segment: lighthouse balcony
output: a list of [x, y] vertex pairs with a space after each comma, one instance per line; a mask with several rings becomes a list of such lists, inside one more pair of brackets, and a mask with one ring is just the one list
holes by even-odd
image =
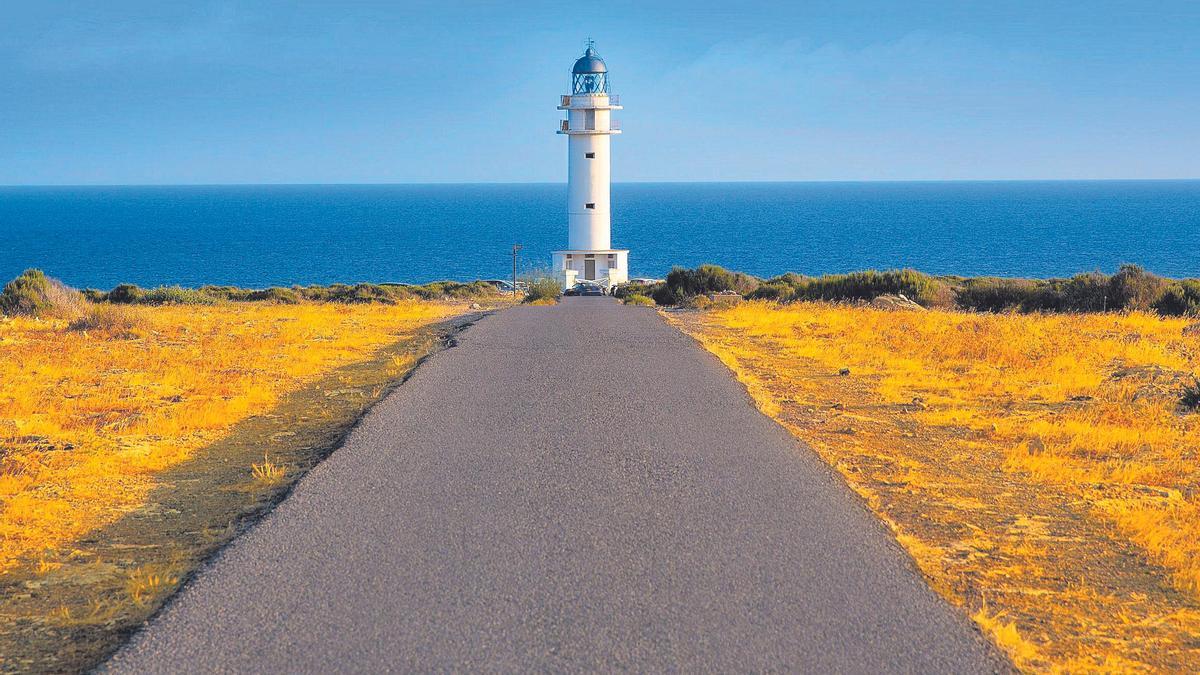
[[590, 94], [586, 95], [561, 95], [558, 110], [586, 109], [599, 110], [621, 110], [620, 99], [619, 95], [605, 95]]
[[560, 128], [556, 133], [568, 135], [586, 135], [609, 134], [621, 134], [621, 125], [619, 120], [610, 120], [607, 129], [599, 129], [594, 127], [588, 128], [571, 128], [569, 120], [560, 120]]

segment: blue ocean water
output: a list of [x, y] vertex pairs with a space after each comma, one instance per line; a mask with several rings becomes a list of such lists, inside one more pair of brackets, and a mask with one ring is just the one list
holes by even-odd
[[[511, 275], [511, 245], [521, 243], [521, 269], [548, 266], [551, 251], [566, 244], [565, 185], [232, 186], [0, 188], [0, 279], [9, 279], [28, 267], [38, 267], [74, 286], [108, 288], [118, 283], [261, 286], [340, 282], [493, 278]], [[614, 246], [631, 249], [631, 272], [636, 276], [662, 276], [673, 266], [712, 262], [765, 277], [788, 271], [816, 274], [874, 268], [911, 267], [933, 273], [1047, 277], [1137, 263], [1166, 276], [1200, 276], [1200, 181], [618, 184], [613, 186]]]

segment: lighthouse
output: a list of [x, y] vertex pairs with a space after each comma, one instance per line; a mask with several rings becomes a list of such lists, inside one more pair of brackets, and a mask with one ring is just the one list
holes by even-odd
[[558, 109], [566, 111], [566, 118], [560, 122], [559, 134], [568, 136], [568, 230], [567, 249], [553, 252], [552, 267], [566, 289], [581, 281], [590, 281], [608, 287], [628, 280], [628, 250], [612, 249], [610, 205], [610, 138], [620, 133], [619, 124], [612, 119], [612, 112], [621, 109], [618, 97], [610, 94], [607, 66], [589, 39], [585, 52], [572, 67], [570, 94], [562, 95]]

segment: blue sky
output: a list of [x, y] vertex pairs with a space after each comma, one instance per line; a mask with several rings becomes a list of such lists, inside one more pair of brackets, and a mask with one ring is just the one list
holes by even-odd
[[567, 88], [569, 67], [589, 35], [595, 39], [625, 106], [613, 168], [615, 180], [834, 180], [1200, 177], [1200, 2], [874, 2], [865, 0], [822, 3], [601, 2], [575, 13], [571, 3], [337, 2], [13, 2], [0, 7], [0, 184], [245, 183], [564, 181], [566, 141], [555, 134], [557, 96]]

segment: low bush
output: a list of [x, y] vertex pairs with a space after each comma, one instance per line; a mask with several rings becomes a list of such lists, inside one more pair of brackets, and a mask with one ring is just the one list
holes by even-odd
[[655, 306], [656, 304], [653, 299], [645, 295], [639, 294], [631, 294], [624, 296], [623, 303], [627, 305], [642, 306]]
[[6, 284], [0, 294], [0, 313], [12, 316], [22, 315], [43, 318], [73, 319], [84, 311], [86, 301], [83, 295], [58, 281], [45, 275], [40, 269], [29, 269]]
[[524, 297], [524, 302], [529, 303], [541, 301], [556, 301], [562, 293], [562, 286], [558, 281], [552, 278], [543, 277], [530, 281]]
[[91, 304], [82, 314], [68, 325], [68, 330], [88, 332], [97, 332], [112, 337], [124, 338], [135, 337], [137, 329], [144, 325], [144, 319], [136, 310], [128, 306], [120, 304]]
[[121, 304], [135, 304], [141, 302], [145, 296], [145, 291], [136, 285], [130, 284], [120, 284], [105, 294], [102, 300], [105, 302]]
[[693, 269], [676, 267], [668, 274], [663, 287], [652, 291], [652, 296], [658, 304], [683, 304], [689, 299], [697, 296], [726, 291], [732, 291], [742, 294], [752, 293], [758, 286], [760, 282], [757, 278], [743, 273], [729, 271], [719, 266], [707, 264]]
[[1187, 311], [1189, 290], [1186, 282], [1169, 282], [1134, 265], [1124, 265], [1112, 276], [1097, 272], [1079, 274], [1067, 279], [1030, 280], [983, 277], [963, 280], [956, 292], [956, 304], [963, 309], [993, 312], [1015, 310], [1026, 312], [1090, 312], [1132, 310], [1145, 311], [1156, 309], [1165, 314]]
[[660, 282], [652, 284], [638, 283], [628, 283], [615, 286], [612, 292], [613, 296], [622, 300], [634, 295], [639, 295], [652, 300], [654, 293], [666, 285]]
[[1108, 276], [1100, 272], [1090, 272], [1076, 275], [1065, 281], [1051, 280], [1049, 289], [1043, 302], [1036, 309], [1042, 311], [1081, 312], [1093, 312], [1106, 311], [1114, 308], [1110, 296], [1110, 281]]
[[117, 304], [176, 305], [212, 305], [222, 298], [210, 292], [213, 287], [206, 287], [199, 289], [185, 288], [178, 286], [166, 286], [149, 289], [144, 289], [132, 284], [120, 284], [110, 291], [93, 297], [95, 301]]
[[246, 301], [261, 302], [265, 302], [279, 304], [297, 304], [303, 301], [303, 298], [299, 291], [295, 289], [278, 287], [270, 287], [270, 288], [252, 291], [248, 293], [245, 299]]
[[1041, 290], [1034, 280], [988, 277], [965, 279], [956, 291], [955, 304], [960, 308], [974, 311], [1001, 312], [1019, 309], [1025, 310], [1037, 303]]
[[283, 304], [293, 304], [306, 301], [356, 304], [371, 303], [393, 304], [401, 300], [420, 299], [433, 300], [448, 299], [483, 299], [497, 296], [499, 292], [493, 285], [479, 281], [467, 283], [444, 281], [419, 286], [361, 283], [353, 285], [343, 284], [286, 288], [246, 289], [229, 286], [207, 285], [195, 290], [176, 286], [144, 289], [132, 284], [121, 284], [109, 292], [89, 291], [89, 300], [118, 304], [182, 304], [205, 305], [223, 301], [238, 302], [265, 302]]
[[791, 300], [870, 301], [882, 295], [901, 295], [922, 305], [931, 306], [946, 301], [948, 290], [942, 282], [928, 275], [909, 269], [902, 270], [853, 272], [847, 274], [827, 275], [813, 279], [801, 277], [795, 286]]
[[1114, 309], [1148, 311], [1159, 301], [1166, 290], [1168, 282], [1162, 278], [1147, 272], [1139, 266], [1128, 264], [1121, 266], [1118, 272], [1109, 279], [1109, 290]]
[[493, 298], [500, 295], [499, 289], [490, 283], [479, 281], [464, 283], [452, 281], [443, 281], [417, 286], [394, 287], [399, 290], [408, 292], [424, 299], [435, 299], [448, 298], [462, 300], [471, 300]]
[[767, 281], [760, 285], [752, 292], [747, 297], [752, 300], [767, 300], [779, 302], [786, 302], [792, 299], [796, 286], [784, 282], [774, 281]]
[[1168, 316], [1200, 315], [1200, 280], [1194, 279], [1186, 279], [1170, 283], [1162, 295], [1152, 308], [1163, 315]]
[[1191, 384], [1183, 386], [1180, 395], [1180, 404], [1183, 409], [1188, 411], [1195, 412], [1200, 411], [1200, 378], [1195, 378]]
[[209, 305], [217, 303], [217, 299], [200, 290], [176, 286], [153, 288], [146, 291], [141, 304], [162, 305]]
[[254, 294], [259, 292], [252, 289], [246, 289], [230, 286], [206, 285], [199, 288], [201, 292], [219, 301], [249, 301]]

